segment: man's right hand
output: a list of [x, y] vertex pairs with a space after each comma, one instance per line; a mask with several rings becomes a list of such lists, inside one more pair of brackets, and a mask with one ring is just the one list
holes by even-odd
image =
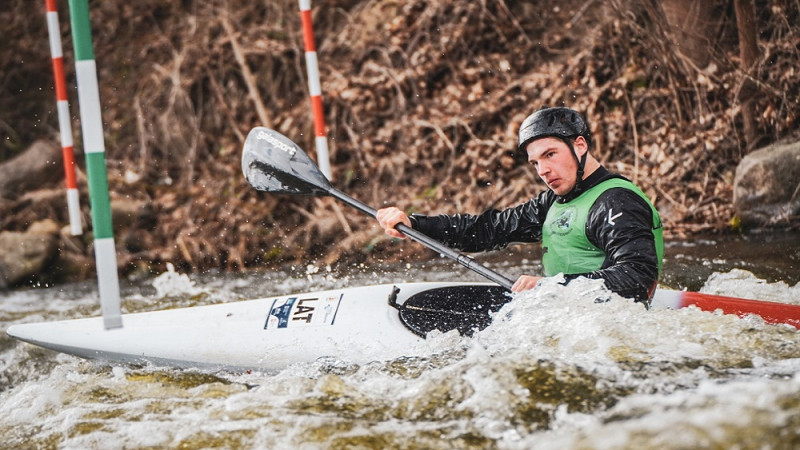
[[407, 238], [406, 236], [394, 228], [398, 223], [402, 223], [409, 227], [412, 226], [411, 222], [407, 215], [401, 210], [395, 207], [390, 207], [377, 210], [376, 217], [380, 225], [384, 230], [386, 234], [392, 237], [403, 239]]
[[538, 283], [543, 277], [535, 276], [521, 275], [511, 288], [512, 292], [517, 293], [527, 290], [535, 288]]

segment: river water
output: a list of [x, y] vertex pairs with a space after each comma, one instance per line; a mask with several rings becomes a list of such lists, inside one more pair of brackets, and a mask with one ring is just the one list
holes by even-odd
[[[574, 283], [567, 287], [549, 284], [519, 297], [503, 309], [503, 319], [469, 339], [445, 334], [433, 338], [430, 355], [360, 364], [332, 359], [298, 364], [273, 373], [179, 370], [166, 367], [110, 365], [56, 353], [0, 336], [0, 448], [400, 448], [637, 449], [738, 448], [800, 449], [800, 331], [787, 325], [767, 325], [754, 316], [743, 319], [691, 309], [648, 311], [617, 296], [607, 303], [595, 304], [597, 285]], [[266, 273], [190, 276], [169, 272], [150, 280], [123, 283], [123, 311], [133, 312], [218, 303], [336, 287], [408, 281], [484, 281], [447, 260], [436, 259], [425, 263], [351, 267], [344, 273], [313, 265]], [[797, 234], [705, 239], [668, 246], [663, 284], [676, 288], [800, 304], [800, 238]], [[94, 282], [0, 293], [0, 329], [14, 324], [98, 315], [99, 307]], [[518, 248], [481, 257], [480, 261], [508, 276], [539, 271], [538, 260]]]

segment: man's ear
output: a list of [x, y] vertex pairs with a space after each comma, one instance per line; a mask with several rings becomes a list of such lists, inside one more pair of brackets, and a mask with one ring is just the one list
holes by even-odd
[[588, 144], [583, 136], [579, 136], [574, 139], [573, 146], [575, 151], [578, 157], [582, 157], [588, 150]]

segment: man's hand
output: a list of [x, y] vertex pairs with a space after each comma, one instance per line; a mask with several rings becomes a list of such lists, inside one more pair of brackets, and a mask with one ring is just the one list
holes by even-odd
[[537, 284], [543, 277], [523, 275], [521, 275], [511, 288], [512, 292], [516, 293], [520, 292], [534, 288]]
[[407, 215], [401, 210], [395, 207], [389, 207], [377, 210], [376, 217], [380, 225], [384, 230], [387, 235], [396, 238], [405, 239], [406, 236], [394, 228], [398, 223], [402, 223], [409, 227], [412, 226], [411, 222]]

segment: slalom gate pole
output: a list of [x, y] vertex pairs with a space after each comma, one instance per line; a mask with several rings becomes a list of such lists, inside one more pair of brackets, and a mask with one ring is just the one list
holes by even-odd
[[57, 4], [56, 0], [45, 0], [46, 6], [46, 16], [53, 67], [60, 135], [65, 174], [67, 197], [67, 202], [71, 234], [76, 236], [82, 234], [82, 228], [80, 211], [79, 196], [76, 179], [72, 130], [71, 123], [64, 70], [62, 44], [61, 40]]
[[96, 65], [93, 52], [88, 0], [69, 0], [76, 68], [81, 126], [88, 179], [94, 237], [95, 257], [99, 291], [105, 329], [122, 327], [119, 284], [117, 269], [117, 261], [113, 233], [102, 121]]
[[323, 174], [330, 180], [332, 179], [327, 141], [325, 128], [323, 104], [321, 94], [321, 86], [319, 74], [319, 69], [314, 36], [311, 12], [311, 0], [299, 0], [299, 4], [303, 33], [309, 90], [311, 99], [315, 133], [315, 145], [319, 167]]

